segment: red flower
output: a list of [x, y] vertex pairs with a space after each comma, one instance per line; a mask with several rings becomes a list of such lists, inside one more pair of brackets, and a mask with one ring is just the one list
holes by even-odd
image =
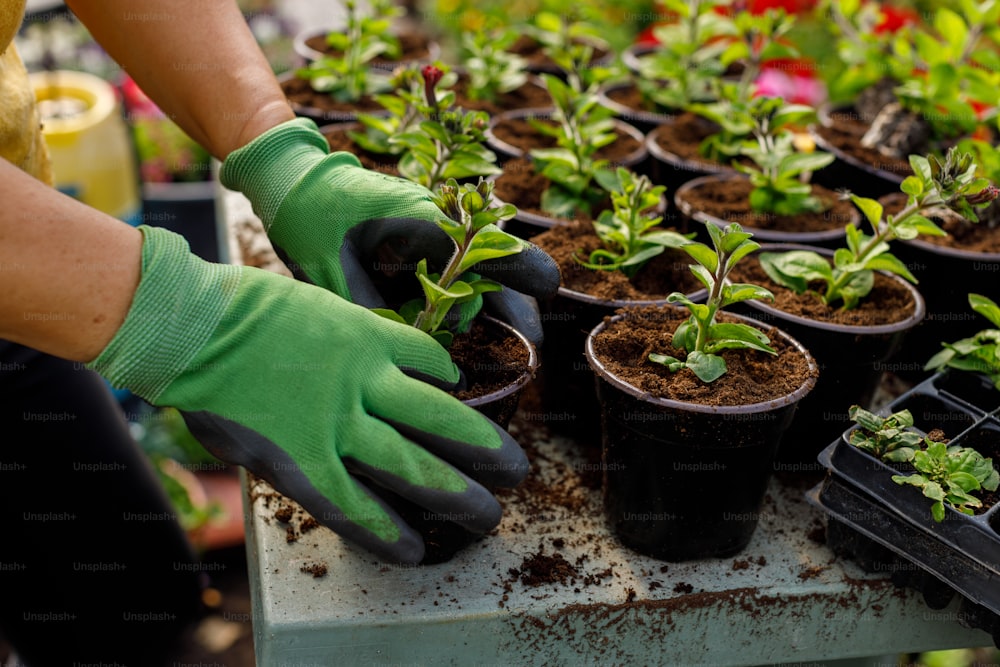
[[810, 11], [816, 6], [816, 0], [748, 0], [747, 7], [752, 14], [762, 14], [771, 9], [782, 9], [788, 14], [797, 14]]
[[442, 78], [445, 72], [433, 65], [426, 65], [420, 70], [425, 83], [425, 97], [428, 104], [436, 113], [438, 109], [438, 103], [435, 90], [436, 85]]
[[919, 15], [912, 9], [897, 7], [892, 5], [884, 4], [881, 6], [880, 19], [874, 30], [875, 34], [894, 33], [906, 26], [919, 23]]

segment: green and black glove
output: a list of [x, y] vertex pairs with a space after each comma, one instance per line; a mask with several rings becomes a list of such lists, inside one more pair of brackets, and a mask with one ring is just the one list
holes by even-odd
[[126, 388], [155, 405], [177, 407], [200, 442], [219, 459], [243, 466], [300, 504], [322, 524], [389, 561], [418, 563], [424, 556], [423, 539], [378, 496], [383, 487], [432, 512], [460, 517], [463, 528], [483, 534], [499, 523], [501, 508], [486, 486], [514, 486], [527, 474], [528, 461], [516, 442], [494, 423], [438, 388], [453, 388], [460, 376], [445, 349], [419, 330], [387, 320], [322, 288], [253, 268], [209, 263], [191, 254], [184, 238], [163, 229], [140, 227], [144, 235], [141, 279], [125, 322], [91, 366], [118, 387]]
[[[413, 273], [419, 259], [426, 257], [431, 267], [444, 265], [454, 252], [453, 241], [433, 222], [444, 217], [431, 200], [431, 192], [416, 183], [365, 169], [354, 155], [344, 152], [330, 153], [329, 144], [311, 120], [300, 118], [280, 124], [231, 154], [223, 161], [221, 183], [246, 195], [264, 226], [273, 245], [288, 261], [295, 275], [366, 307], [384, 307], [386, 303], [370, 278], [377, 272]], [[504, 291], [485, 294], [489, 310], [536, 342], [541, 342], [541, 327], [533, 297], [547, 297], [557, 290], [560, 278], [556, 263], [538, 247], [524, 241], [525, 249], [516, 255], [482, 262], [475, 271], [506, 286]]]

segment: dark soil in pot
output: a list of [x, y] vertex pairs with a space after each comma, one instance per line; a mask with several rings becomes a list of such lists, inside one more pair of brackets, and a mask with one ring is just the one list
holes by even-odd
[[[654, 557], [673, 561], [733, 555], [743, 549], [752, 537], [781, 434], [789, 424], [797, 402], [812, 388], [817, 366], [799, 344], [776, 329], [764, 327], [778, 356], [749, 351], [723, 351], [729, 372], [711, 384], [702, 383], [687, 368], [675, 373], [646, 359], [651, 352], [685, 355], [671, 346], [672, 331], [689, 316], [686, 309], [668, 306], [624, 309], [595, 329], [588, 341], [587, 358], [598, 377], [598, 391], [602, 404], [602, 437], [606, 511], [616, 533], [626, 546]], [[735, 315], [721, 313], [719, 320], [749, 322]]]
[[371, 113], [385, 113], [384, 108], [368, 95], [355, 102], [342, 102], [335, 100], [325, 93], [315, 91], [308, 80], [296, 76], [294, 72], [288, 72], [278, 78], [281, 88], [297, 116], [310, 118], [320, 124], [355, 120], [358, 112]]
[[[816, 184], [812, 184], [812, 194], [823, 203], [825, 210], [813, 213], [809, 212], [791, 216], [755, 212], [750, 208], [749, 197], [753, 187], [748, 177], [737, 174], [719, 174], [701, 177], [687, 182], [676, 191], [674, 197], [677, 208], [687, 217], [719, 225], [737, 222], [747, 231], [753, 233], [756, 240], [763, 242], [796, 242], [817, 245], [829, 244], [836, 246], [843, 245], [844, 229], [848, 224], [860, 222], [859, 213], [851, 202], [841, 200], [835, 192]], [[708, 241], [707, 234], [695, 223], [683, 228], [689, 231], [698, 231], [703, 240]]]
[[[542, 73], [560, 74], [563, 72], [550, 57], [545, 53], [543, 44], [529, 35], [523, 34], [507, 49], [512, 53], [519, 55], [527, 60], [526, 69], [531, 72]], [[590, 63], [595, 64], [603, 63], [615, 56], [609, 48], [602, 44], [595, 44]]]
[[519, 109], [544, 109], [552, 106], [552, 100], [546, 88], [536, 78], [531, 78], [521, 86], [511, 91], [499, 94], [496, 99], [492, 101], [484, 99], [472, 100], [468, 94], [469, 80], [465, 75], [460, 75], [457, 84], [451, 88], [456, 94], [456, 106], [469, 110], [478, 110], [485, 111], [492, 116], [507, 111]]
[[582, 445], [596, 448], [598, 444], [599, 413], [592, 375], [583, 357], [584, 344], [588, 333], [601, 319], [614, 313], [617, 308], [631, 304], [665, 303], [666, 296], [675, 291], [689, 294], [704, 293], [700, 284], [689, 271], [690, 257], [679, 250], [668, 250], [653, 259], [630, 280], [621, 272], [586, 269], [573, 259], [576, 252], [585, 257], [601, 244], [588, 221], [576, 221], [565, 225], [559, 225], [530, 239], [554, 258], [560, 268], [562, 279], [560, 288], [554, 297], [540, 301], [539, 305], [546, 342], [540, 348], [542, 363], [538, 382], [543, 414], [548, 417], [552, 430], [574, 435]]
[[647, 133], [660, 125], [676, 116], [678, 110], [666, 109], [649, 100], [643, 96], [637, 85], [633, 82], [626, 82], [609, 85], [602, 88], [599, 94], [603, 105], [615, 112], [616, 116]]
[[398, 177], [398, 156], [373, 152], [360, 147], [354, 141], [349, 132], [363, 133], [365, 129], [360, 123], [340, 123], [323, 126], [319, 128], [329, 144], [331, 151], [344, 151], [354, 154], [365, 168]]
[[[527, 118], [533, 118], [555, 127], [557, 122], [546, 118], [548, 114], [546, 110], [523, 110], [519, 113], [507, 113], [499, 115], [491, 124], [488, 134], [488, 144], [501, 155], [511, 158], [519, 157], [533, 149], [557, 147], [555, 138], [543, 134], [533, 127]], [[596, 152], [597, 158], [609, 160], [613, 165], [626, 165], [638, 170], [645, 155], [642, 133], [626, 123], [618, 121], [614, 129], [617, 136], [616, 140]]]
[[[888, 369], [904, 337], [924, 317], [924, 302], [918, 291], [902, 279], [888, 274], [876, 273], [873, 291], [858, 307], [850, 311], [826, 307], [815, 294], [806, 293], [799, 295], [770, 281], [751, 254], [729, 276], [735, 282], [750, 282], [771, 290], [776, 296], [775, 304], [755, 301], [745, 302], [740, 311], [759, 321], [779, 327], [804, 345], [816, 359], [821, 371], [815, 390], [801, 402], [778, 455], [778, 469], [793, 472], [820, 472], [821, 468], [816, 461], [818, 453], [841, 434], [849, 423], [848, 410], [853, 403], [869, 407], [883, 372]], [[766, 246], [761, 251], [782, 251], [796, 249], [811, 249], [828, 256], [832, 254], [829, 250], [787, 244]], [[823, 289], [822, 283], [811, 286], [815, 290]]]
[[821, 123], [811, 128], [811, 133], [820, 147], [835, 154], [838, 159], [824, 170], [816, 174], [815, 181], [832, 188], [845, 188], [862, 196], [875, 198], [897, 190], [903, 179], [912, 173], [908, 160], [885, 156], [876, 149], [861, 145], [861, 139], [870, 128], [874, 116], [860, 114], [852, 108], [834, 110], [823, 114]]

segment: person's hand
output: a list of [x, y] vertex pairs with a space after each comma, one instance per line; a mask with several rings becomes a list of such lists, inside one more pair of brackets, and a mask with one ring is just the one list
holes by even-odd
[[[386, 304], [371, 279], [372, 273], [413, 273], [419, 259], [426, 257], [431, 267], [444, 265], [454, 252], [454, 242], [433, 222], [443, 217], [425, 187], [409, 181], [364, 169], [354, 155], [346, 152], [330, 153], [328, 142], [309, 119], [298, 119], [276, 126], [226, 157], [220, 174], [223, 185], [246, 194], [277, 250], [287, 258], [295, 275], [366, 307], [382, 307]], [[493, 312], [537, 343], [541, 341], [541, 326], [533, 297], [547, 297], [556, 291], [560, 278], [556, 263], [538, 247], [523, 240], [524, 249], [519, 254], [480, 263], [475, 271], [506, 286], [503, 291], [484, 295]]]
[[515, 486], [527, 474], [528, 461], [517, 443], [500, 427], [437, 387], [453, 388], [460, 376], [447, 351], [425, 333], [383, 318], [324, 289], [254, 268], [208, 263], [191, 254], [183, 238], [163, 229], [143, 227], [142, 276], [124, 324], [99, 356], [89, 364], [116, 386], [126, 388], [155, 405], [178, 407], [198, 441], [220, 459], [244, 467], [302, 505], [320, 523], [387, 560], [416, 564], [424, 555], [423, 539], [378, 496], [382, 486], [429, 511], [457, 517], [456, 523], [475, 533], [486, 533], [500, 521], [501, 507], [485, 486]]

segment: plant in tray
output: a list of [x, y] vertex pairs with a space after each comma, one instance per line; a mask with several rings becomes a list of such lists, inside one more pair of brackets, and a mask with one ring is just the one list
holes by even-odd
[[930, 359], [924, 369], [938, 371], [948, 368], [964, 371], [985, 374], [995, 387], [1000, 391], [1000, 307], [992, 300], [982, 295], [970, 293], [968, 297], [971, 308], [988, 319], [996, 328], [982, 330], [973, 336], [950, 343], [943, 343], [944, 348]]
[[977, 219], [974, 209], [984, 207], [997, 197], [999, 191], [986, 180], [976, 176], [976, 166], [970, 154], [949, 150], [943, 163], [934, 157], [910, 156], [910, 163], [915, 173], [903, 181], [901, 189], [907, 196], [907, 205], [899, 213], [883, 218], [883, 206], [875, 200], [847, 194], [872, 226], [872, 235], [867, 235], [852, 225], [846, 228], [847, 248], [839, 248], [834, 254], [832, 267], [827, 259], [812, 251], [794, 251], [782, 253], [761, 253], [760, 262], [770, 279], [800, 294], [810, 289], [810, 282], [821, 282], [826, 286], [817, 296], [827, 305], [842, 302], [844, 310], [853, 308], [872, 290], [875, 270], [882, 270], [899, 275], [913, 283], [917, 281], [905, 264], [889, 252], [889, 242], [895, 239], [912, 239], [921, 234], [944, 235], [943, 231], [925, 215], [931, 208], [944, 206], [972, 220]]
[[882, 417], [852, 405], [849, 415], [860, 427], [851, 432], [850, 443], [876, 457], [889, 462], [910, 464], [917, 471], [910, 474], [898, 474], [891, 476], [894, 482], [901, 485], [911, 485], [920, 488], [924, 496], [932, 500], [931, 513], [936, 522], [944, 521], [946, 504], [964, 514], [973, 515], [975, 508], [982, 507], [982, 501], [972, 494], [978, 490], [996, 491], [1000, 482], [1000, 473], [993, 467], [991, 459], [985, 458], [973, 448], [948, 444], [908, 429], [913, 428], [913, 418], [908, 410], [902, 410], [886, 417]]
[[738, 261], [760, 247], [738, 224], [734, 223], [722, 229], [710, 224], [708, 230], [714, 249], [697, 242], [686, 243], [682, 247], [697, 263], [689, 268], [708, 290], [708, 298], [705, 304], [696, 303], [684, 294], [672, 293], [666, 300], [671, 303], [680, 303], [690, 311], [690, 318], [674, 330], [672, 345], [687, 352], [684, 360], [658, 353], [649, 354], [649, 360], [663, 365], [674, 372], [688, 367], [702, 382], [712, 382], [727, 372], [725, 359], [715, 353], [725, 349], [747, 349], [776, 354], [767, 336], [758, 328], [742, 323], [716, 322], [717, 311], [732, 304], [753, 299], [773, 299], [771, 292], [757, 285], [727, 282], [727, 277]]

